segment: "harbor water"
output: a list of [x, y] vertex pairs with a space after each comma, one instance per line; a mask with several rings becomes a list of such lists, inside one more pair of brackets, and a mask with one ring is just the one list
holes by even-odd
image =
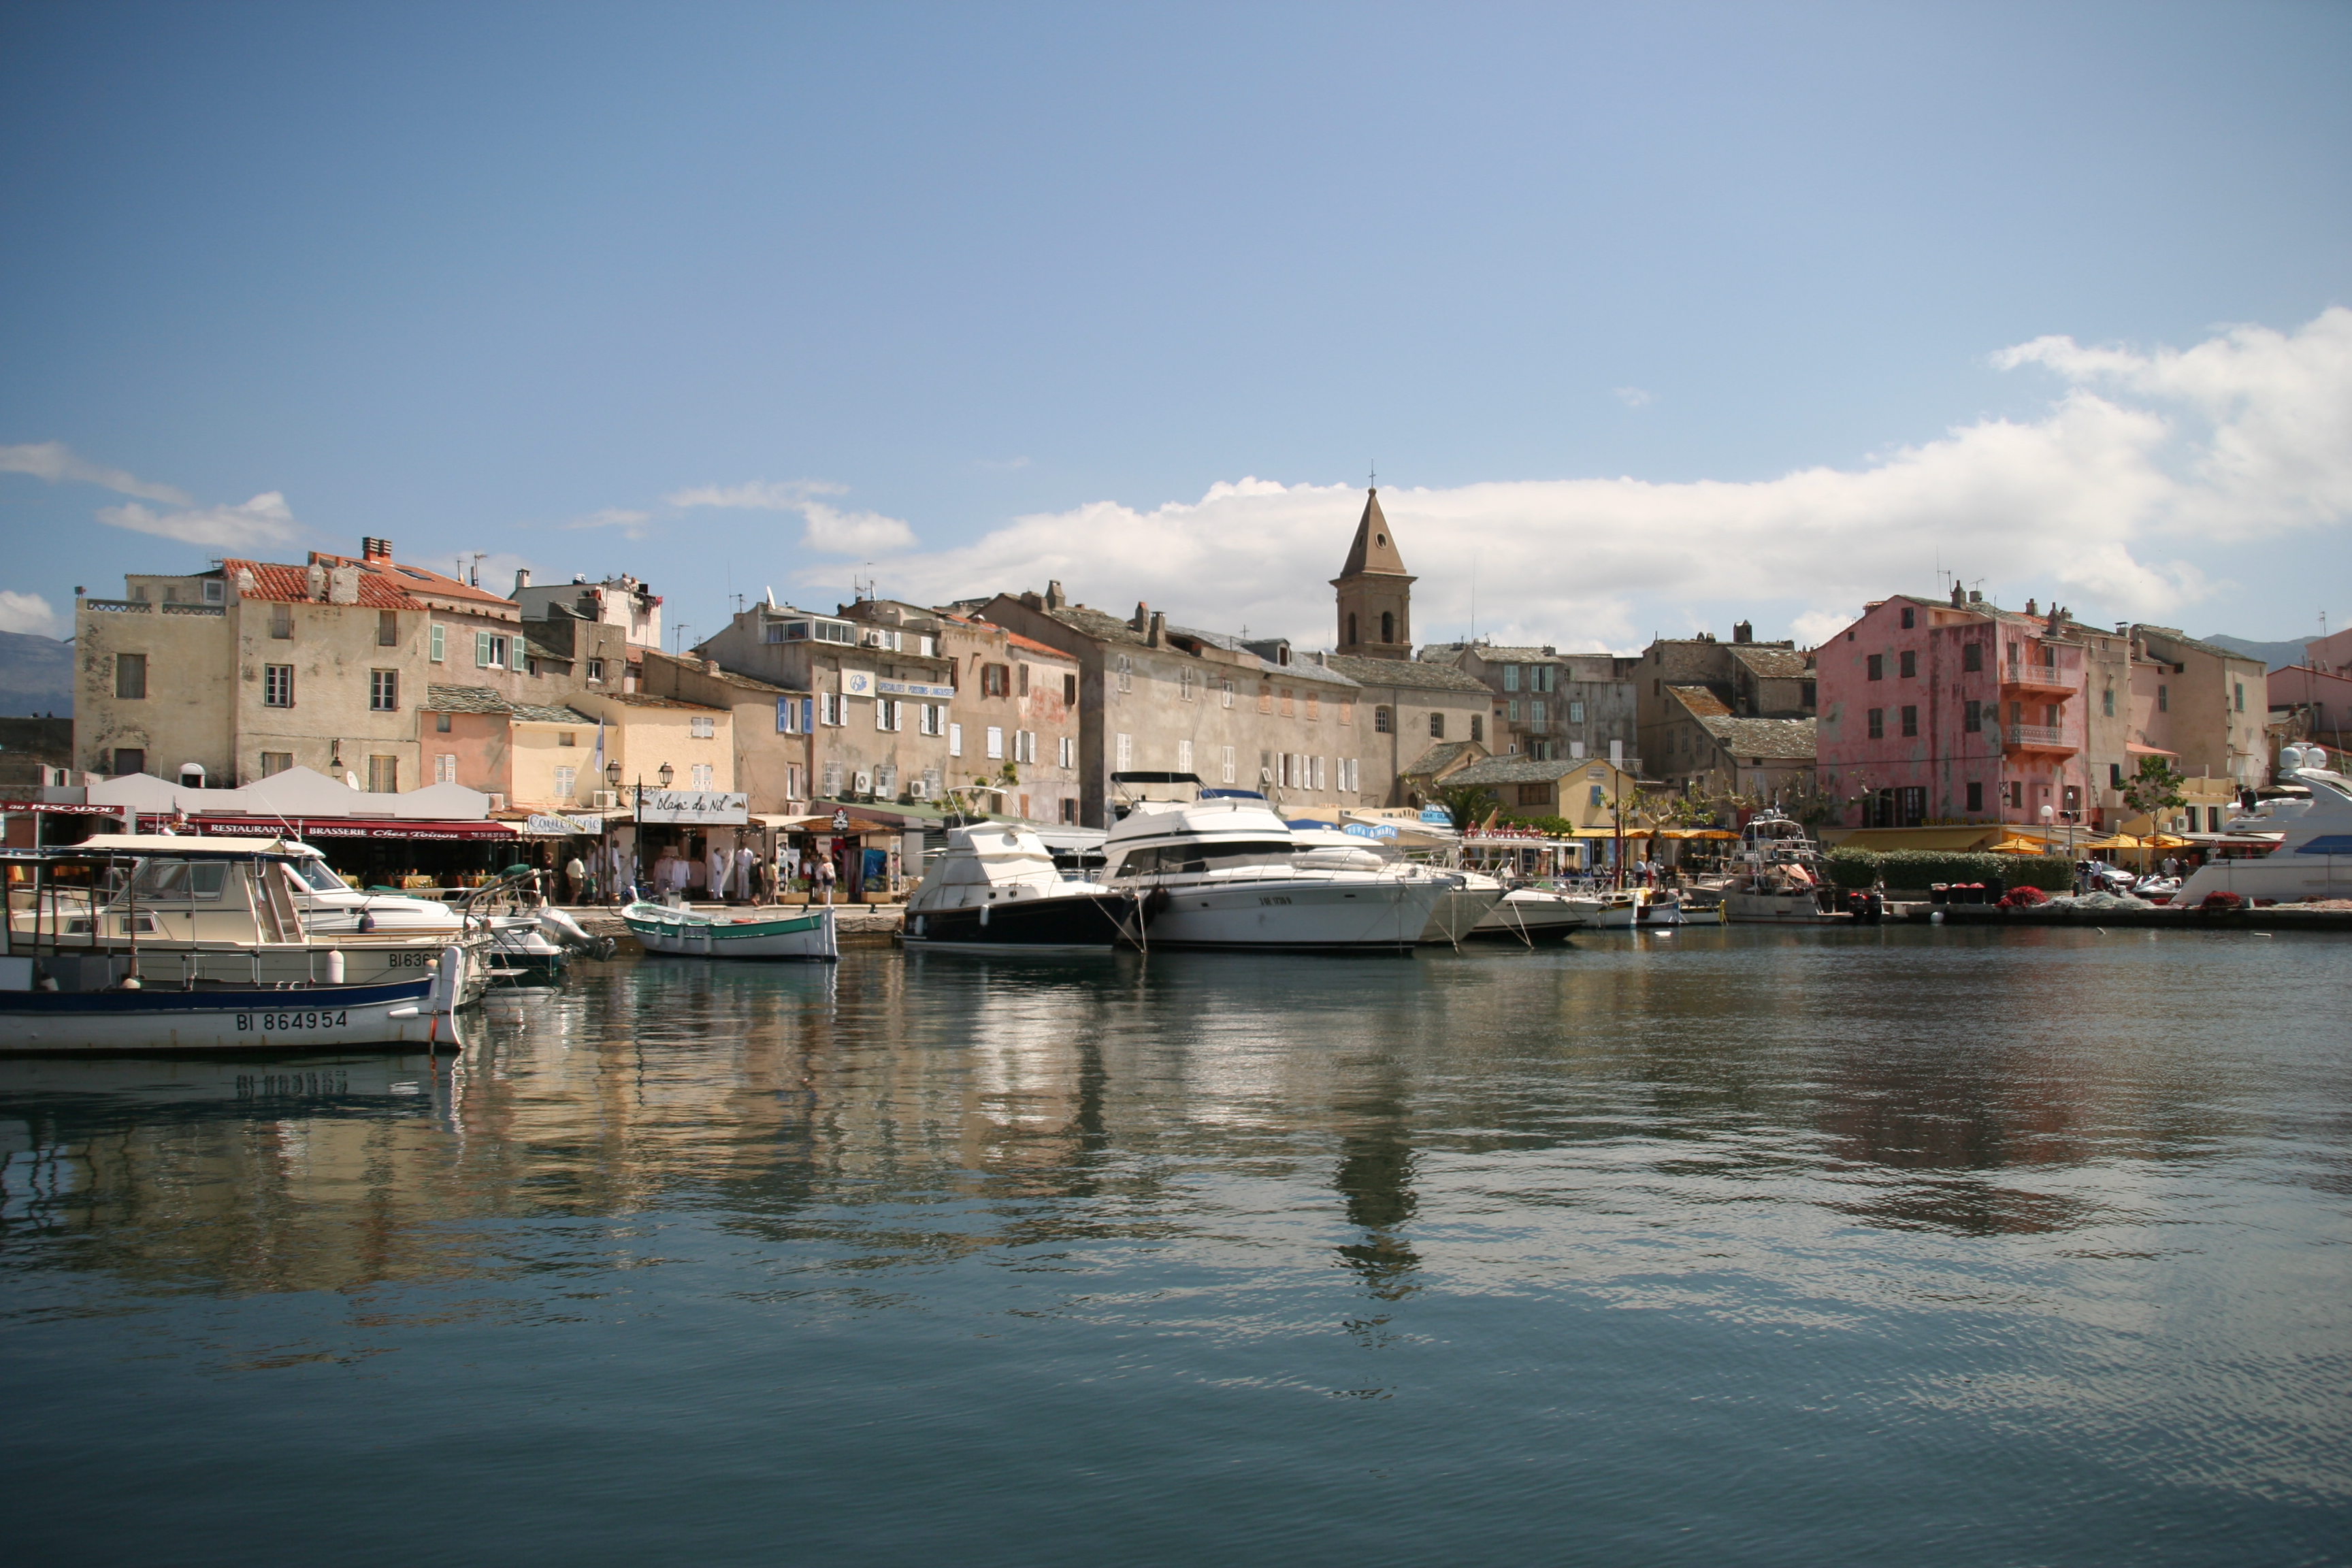
[[1029, 1564], [1160, 1563], [2284, 1564], [2352, 1560], [2352, 962], [2326, 936], [1893, 927], [1584, 935], [1572, 945], [1359, 961], [1202, 953], [1035, 963], [856, 949], [835, 967], [623, 959], [490, 1002], [450, 1057], [0, 1062], [0, 1488], [16, 1562]]

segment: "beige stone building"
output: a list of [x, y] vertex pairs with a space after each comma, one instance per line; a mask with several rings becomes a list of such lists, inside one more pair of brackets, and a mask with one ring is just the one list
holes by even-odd
[[1668, 694], [1673, 689], [1696, 687], [1710, 692], [1725, 715], [1747, 719], [1802, 720], [1818, 714], [1817, 675], [1812, 655], [1787, 641], [1757, 643], [1748, 622], [1740, 622], [1727, 644], [1706, 633], [1693, 638], [1656, 639], [1629, 671], [1634, 682], [1639, 753], [1646, 772], [1663, 777], [1675, 771], [1662, 748], [1666, 742], [1664, 727], [1684, 722], [1686, 707]]
[[734, 790], [747, 794], [750, 812], [801, 816], [812, 810], [811, 783], [814, 777], [811, 724], [814, 709], [814, 693], [773, 685], [696, 657], [676, 658], [649, 647], [641, 651], [640, 694], [677, 700], [731, 713]]

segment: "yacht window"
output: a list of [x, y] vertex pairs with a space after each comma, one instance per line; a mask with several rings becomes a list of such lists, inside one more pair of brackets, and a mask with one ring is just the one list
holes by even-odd
[[134, 896], [141, 900], [218, 900], [225, 885], [228, 868], [226, 862], [194, 862], [173, 859], [142, 861], [134, 882]]
[[319, 891], [344, 892], [349, 890], [347, 885], [328, 868], [323, 860], [309, 859], [291, 863], [297, 874], [311, 889]]

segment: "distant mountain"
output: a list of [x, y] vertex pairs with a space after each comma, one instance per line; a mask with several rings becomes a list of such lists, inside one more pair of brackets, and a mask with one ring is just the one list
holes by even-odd
[[0, 633], [0, 715], [53, 714], [68, 718], [72, 711], [74, 683], [73, 648], [55, 638], [27, 634]]
[[2259, 642], [2216, 634], [2202, 640], [2250, 658], [2263, 659], [2272, 670], [2302, 663], [2305, 658], [2305, 640]]

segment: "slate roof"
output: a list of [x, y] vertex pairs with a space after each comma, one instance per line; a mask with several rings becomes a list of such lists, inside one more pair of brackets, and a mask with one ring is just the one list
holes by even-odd
[[1378, 659], [1334, 654], [1327, 656], [1328, 668], [1364, 686], [1385, 686], [1449, 691], [1489, 697], [1492, 691], [1484, 683], [1453, 667], [1410, 660]]
[[[240, 596], [276, 602], [313, 603], [307, 583], [308, 565], [267, 563], [231, 558], [223, 561], [223, 570], [229, 583], [238, 583], [240, 573], [251, 573], [255, 585], [249, 593], [239, 586]], [[416, 610], [425, 608], [390, 579], [378, 573], [362, 570], [357, 577], [357, 607]], [[321, 561], [322, 568], [331, 569], [332, 557]]]
[[1706, 716], [1699, 721], [1730, 754], [1774, 760], [1813, 759], [1817, 756], [1817, 722], [1814, 719], [1783, 720]]
[[1146, 640], [1127, 620], [1108, 613], [1081, 605], [1066, 605], [1042, 612], [1053, 618], [1097, 640], [1143, 646]]
[[1728, 717], [1731, 710], [1711, 689], [1702, 685], [1674, 685], [1667, 688], [1668, 691], [1680, 701], [1691, 714], [1703, 720], [1719, 716]]
[[1806, 654], [1795, 649], [1756, 645], [1728, 645], [1730, 656], [1760, 679], [1809, 679], [1815, 673], [1808, 667]]
[[1408, 775], [1433, 775], [1442, 771], [1458, 758], [1475, 742], [1449, 742], [1433, 745], [1402, 772]]
[[533, 704], [513, 701], [489, 688], [433, 684], [428, 686], [425, 702], [419, 705], [424, 710], [506, 715], [527, 721], [576, 724], [593, 727], [599, 720], [568, 706]]
[[1483, 784], [1532, 783], [1553, 783], [1591, 763], [1591, 758], [1539, 760], [1497, 757], [1476, 763], [1447, 777], [1446, 784]]
[[728, 711], [719, 708], [644, 693], [610, 692], [603, 695], [604, 700], [628, 706], [673, 710], [715, 714]]
[[567, 706], [513, 703], [508, 709], [512, 718], [527, 721], [573, 724], [593, 728], [599, 721], [595, 717], [583, 713]]
[[1482, 659], [1490, 662], [1526, 663], [1567, 662], [1555, 649], [1538, 647], [1507, 647], [1480, 644], [1468, 646], [1467, 651], [1474, 652]]

